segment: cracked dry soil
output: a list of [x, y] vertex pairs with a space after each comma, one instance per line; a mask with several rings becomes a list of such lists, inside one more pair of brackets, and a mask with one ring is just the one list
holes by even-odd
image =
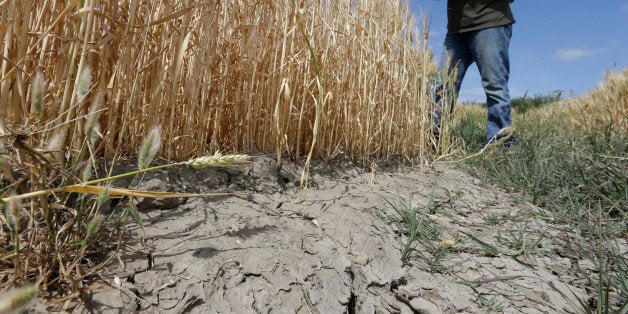
[[[586, 281], [569, 259], [560, 253], [564, 237], [561, 229], [538, 218], [539, 209], [523, 200], [520, 195], [507, 193], [454, 168], [438, 165], [428, 169], [397, 165], [379, 165], [378, 170], [361, 168], [349, 162], [313, 165], [309, 190], [299, 193], [298, 184], [301, 169], [291, 163], [277, 164], [273, 157], [257, 154], [251, 163], [237, 169], [196, 170], [184, 168], [147, 174], [140, 189], [203, 193], [220, 192], [242, 192], [234, 196], [165, 200], [139, 200], [145, 227], [146, 249], [123, 254], [122, 263], [113, 265], [104, 275], [111, 280], [110, 286], [92, 292], [91, 301], [78, 310], [83, 312], [200, 313], [470, 313], [502, 309], [507, 313], [576, 312], [574, 295], [587, 300]], [[416, 252], [403, 264], [401, 258], [408, 240], [403, 226], [393, 222], [395, 208], [417, 208], [417, 213], [434, 227], [438, 237], [415, 242]], [[517, 253], [516, 239], [535, 244]], [[594, 265], [584, 261], [577, 266], [585, 269]], [[120, 278], [121, 286], [114, 285], [114, 277]], [[140, 228], [132, 227], [137, 235]]]

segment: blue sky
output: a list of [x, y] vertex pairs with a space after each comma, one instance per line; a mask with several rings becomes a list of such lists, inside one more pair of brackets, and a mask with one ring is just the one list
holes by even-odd
[[[557, 90], [563, 91], [563, 96], [579, 96], [594, 88], [603, 81], [606, 70], [618, 71], [628, 66], [628, 0], [515, 0], [511, 7], [517, 21], [513, 28], [510, 50], [511, 64], [510, 87], [512, 97], [521, 97], [527, 90], [528, 95], [547, 94]], [[430, 21], [430, 43], [436, 56], [440, 56], [443, 41], [446, 34], [446, 8], [447, 0], [410, 0], [410, 10], [418, 16], [424, 12]], [[460, 92], [459, 101], [473, 101], [484, 102], [485, 98], [477, 69], [474, 64], [467, 73]]]

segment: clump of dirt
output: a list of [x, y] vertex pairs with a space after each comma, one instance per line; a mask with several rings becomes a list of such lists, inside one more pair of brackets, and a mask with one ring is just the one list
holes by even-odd
[[[138, 188], [197, 193], [240, 192], [232, 196], [195, 198], [184, 200], [140, 200], [146, 235], [146, 247], [122, 255], [123, 264], [112, 265], [105, 273], [111, 285], [91, 293], [90, 301], [78, 310], [165, 313], [199, 312], [210, 313], [296, 312], [301, 313], [437, 313], [503, 311], [512, 312], [578, 312], [576, 298], [587, 300], [586, 281], [562, 252], [565, 236], [561, 230], [539, 218], [540, 209], [524, 201], [520, 195], [507, 193], [456, 169], [440, 165], [427, 169], [398, 165], [360, 167], [347, 162], [334, 165], [320, 164], [311, 169], [311, 187], [304, 191], [298, 189], [301, 168], [291, 163], [278, 164], [272, 157], [258, 154], [251, 163], [237, 169], [197, 170], [181, 168], [150, 173]], [[407, 225], [399, 223], [400, 211], [412, 212], [426, 227], [427, 231], [408, 246]], [[412, 249], [407, 260], [401, 261], [407, 249]]]

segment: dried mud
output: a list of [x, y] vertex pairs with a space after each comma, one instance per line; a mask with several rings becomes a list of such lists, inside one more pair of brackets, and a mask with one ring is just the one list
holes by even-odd
[[[450, 166], [437, 165], [428, 169], [389, 164], [363, 168], [348, 162], [313, 165], [311, 172], [310, 188], [304, 192], [297, 189], [301, 169], [291, 163], [278, 164], [272, 157], [257, 154], [251, 163], [238, 169], [197, 170], [181, 168], [151, 173], [143, 180], [142, 189], [199, 193], [240, 192], [235, 196], [164, 200], [138, 200], [145, 226], [147, 250], [123, 253], [122, 263], [115, 263], [104, 275], [111, 280], [109, 286], [92, 292], [89, 302], [78, 310], [83, 312], [200, 313], [467, 313], [501, 310], [508, 313], [578, 312], [576, 297], [587, 300], [586, 280], [562, 251], [568, 241], [560, 227], [541, 219], [540, 209], [526, 202], [522, 196], [505, 192]], [[417, 207], [419, 215], [435, 228], [437, 236], [431, 240], [421, 239], [415, 243], [416, 251], [405, 264], [401, 259], [408, 240], [403, 226], [393, 222], [397, 209]], [[594, 267], [584, 260], [579, 268]], [[115, 276], [121, 280], [119, 286], [114, 283]]]

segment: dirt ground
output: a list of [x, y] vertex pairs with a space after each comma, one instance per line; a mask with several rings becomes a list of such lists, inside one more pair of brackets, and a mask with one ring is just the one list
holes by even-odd
[[[502, 310], [507, 313], [581, 312], [576, 297], [587, 300], [586, 280], [577, 267], [594, 275], [595, 267], [590, 261], [571, 262], [564, 250], [570, 244], [561, 227], [544, 220], [540, 209], [526, 202], [523, 196], [505, 192], [478, 179], [453, 166], [440, 164], [425, 169], [392, 163], [375, 163], [369, 168], [359, 167], [349, 161], [313, 165], [309, 189], [304, 192], [298, 189], [301, 169], [290, 162], [278, 164], [272, 156], [257, 154], [250, 163], [237, 169], [199, 170], [180, 168], [149, 173], [139, 189], [200, 193], [240, 192], [232, 196], [159, 200], [151, 199], [137, 200], [144, 219], [146, 247], [128, 251], [104, 273], [110, 285], [93, 292], [90, 303], [78, 310], [83, 312], [206, 313], [480, 313]], [[415, 250], [402, 262], [408, 241], [407, 225], [397, 223], [400, 216], [396, 210], [417, 210], [416, 218], [426, 226], [411, 245]], [[140, 229], [136, 225], [132, 231], [139, 235]]]

